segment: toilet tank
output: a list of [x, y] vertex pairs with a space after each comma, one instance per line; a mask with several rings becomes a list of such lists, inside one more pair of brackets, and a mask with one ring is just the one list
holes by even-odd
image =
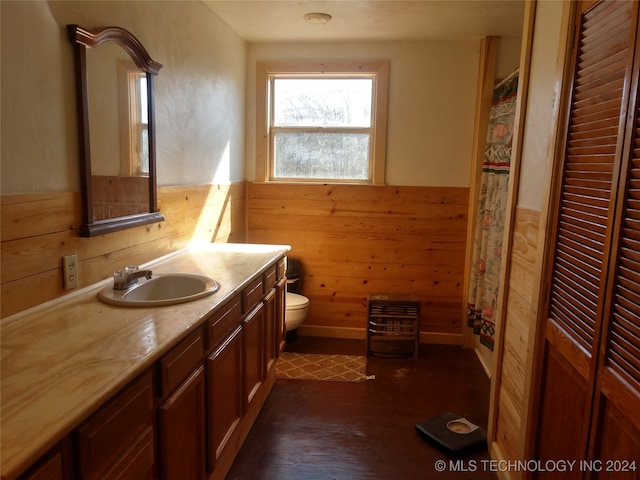
[[287, 282], [287, 291], [300, 294], [302, 290], [302, 278], [303, 274], [302, 263], [297, 258], [287, 257], [287, 268], [286, 272]]

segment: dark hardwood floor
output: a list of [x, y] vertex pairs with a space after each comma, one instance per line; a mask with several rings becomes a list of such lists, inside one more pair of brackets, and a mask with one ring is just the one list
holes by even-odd
[[[451, 456], [421, 438], [414, 429], [417, 422], [448, 411], [457, 413], [486, 429], [489, 398], [489, 381], [474, 352], [454, 346], [421, 345], [419, 359], [368, 357], [367, 374], [376, 377], [363, 383], [349, 383], [277, 379], [264, 407], [227, 476], [227, 480], [336, 480], [489, 479], [498, 478], [491, 470], [486, 445], [463, 455]], [[310, 353], [365, 354], [365, 341], [300, 337], [287, 346], [287, 350]]]

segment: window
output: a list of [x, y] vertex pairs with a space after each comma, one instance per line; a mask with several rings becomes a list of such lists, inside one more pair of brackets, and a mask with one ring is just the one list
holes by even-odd
[[329, 64], [282, 62], [278, 63], [258, 63], [257, 84], [257, 104], [256, 181], [320, 182], [384, 184], [388, 62], [333, 62]]
[[149, 172], [148, 107], [147, 102], [147, 80], [146, 73], [141, 71], [131, 62], [119, 62], [120, 127], [121, 161], [121, 175], [148, 176]]
[[134, 171], [139, 175], [149, 175], [149, 161], [148, 120], [147, 87], [147, 79], [145, 73], [135, 73], [130, 76], [130, 80], [132, 87], [132, 97], [130, 114], [131, 137], [135, 138], [133, 159]]

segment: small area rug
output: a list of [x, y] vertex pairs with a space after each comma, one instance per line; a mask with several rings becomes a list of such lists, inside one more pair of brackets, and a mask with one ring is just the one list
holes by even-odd
[[281, 352], [281, 354], [276, 363], [276, 378], [348, 382], [363, 382], [367, 379], [366, 374], [366, 357], [362, 356], [323, 354], [310, 354], [290, 352]]

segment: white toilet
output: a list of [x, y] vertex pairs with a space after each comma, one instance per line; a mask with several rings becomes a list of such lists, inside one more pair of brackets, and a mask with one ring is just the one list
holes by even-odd
[[285, 328], [287, 332], [297, 329], [305, 320], [307, 315], [309, 303], [309, 299], [302, 295], [290, 292], [286, 292], [286, 299]]

